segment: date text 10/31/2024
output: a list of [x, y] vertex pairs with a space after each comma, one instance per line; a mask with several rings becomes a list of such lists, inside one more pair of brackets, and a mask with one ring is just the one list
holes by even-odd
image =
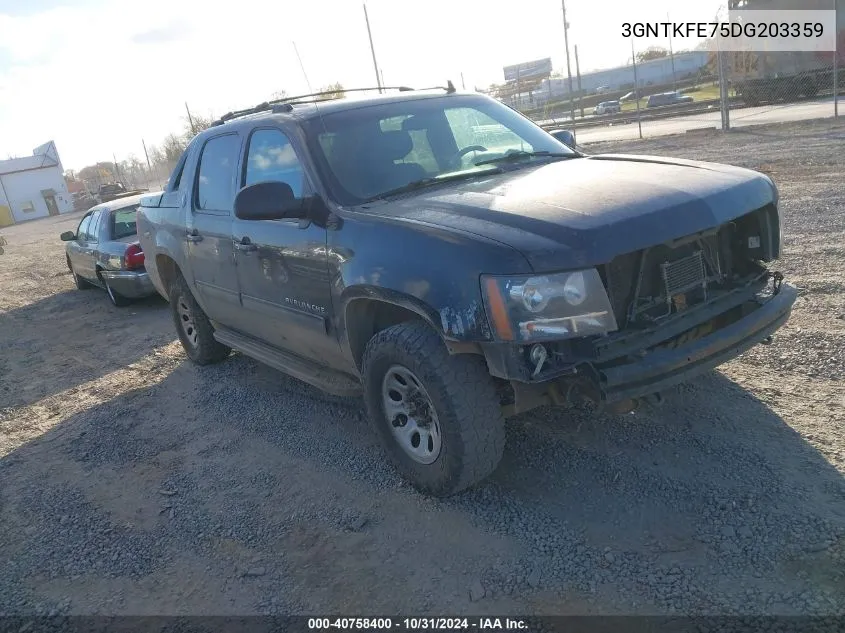
[[528, 625], [523, 619], [515, 618], [504, 618], [490, 617], [472, 618], [458, 617], [454, 618], [442, 617], [413, 617], [409, 618], [308, 618], [308, 630], [371, 630], [375, 629], [390, 630], [396, 629], [409, 631], [432, 630], [526, 630]]

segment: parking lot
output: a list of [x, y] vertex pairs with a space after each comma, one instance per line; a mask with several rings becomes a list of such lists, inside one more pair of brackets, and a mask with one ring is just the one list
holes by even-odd
[[845, 614], [845, 154], [845, 125], [826, 121], [588, 146], [590, 152], [657, 154], [730, 163], [761, 170], [778, 182], [785, 219], [785, 256], [776, 267], [802, 291], [791, 321], [773, 340], [701, 379], [668, 392], [665, 406], [625, 416], [595, 416], [586, 411], [543, 409], [509, 420], [504, 461], [488, 482], [462, 495], [444, 500], [423, 498], [394, 474], [369, 430], [361, 401], [327, 397], [304, 384], [237, 354], [218, 366], [196, 367], [187, 361], [176, 338], [167, 303], [157, 298], [115, 309], [101, 290], [77, 290], [68, 271], [58, 233], [76, 228], [80, 213], [3, 228], [7, 243], [0, 270], [0, 613], [99, 614], [583, 614], [656, 613]]

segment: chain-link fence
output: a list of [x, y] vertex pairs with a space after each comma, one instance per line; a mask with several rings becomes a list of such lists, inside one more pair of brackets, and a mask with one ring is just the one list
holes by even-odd
[[[529, 91], [500, 95], [501, 99], [549, 129], [571, 128], [580, 143], [643, 138], [716, 128], [725, 130], [757, 125], [839, 117], [845, 88], [845, 0], [804, 0], [801, 9], [837, 10], [837, 52], [725, 52], [709, 49], [670, 53], [666, 56], [643, 61], [635, 41], [626, 66], [569, 78], [551, 78], [527, 87]], [[731, 0], [720, 12], [723, 18], [729, 9], [795, 9], [795, 3], [788, 0]]]

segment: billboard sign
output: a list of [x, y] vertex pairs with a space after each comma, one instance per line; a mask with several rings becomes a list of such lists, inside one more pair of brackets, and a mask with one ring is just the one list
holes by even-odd
[[551, 58], [544, 59], [527, 62], [511, 66], [504, 67], [504, 77], [506, 82], [521, 80], [540, 79], [549, 77], [552, 71], [552, 65]]

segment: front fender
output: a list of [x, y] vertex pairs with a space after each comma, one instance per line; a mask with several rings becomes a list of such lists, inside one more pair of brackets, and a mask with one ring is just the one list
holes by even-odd
[[332, 299], [337, 326], [342, 344], [345, 337], [347, 309], [352, 302], [364, 299], [370, 299], [393, 304], [417, 313], [448, 341], [473, 343], [492, 340], [492, 334], [481, 296], [480, 278], [481, 274], [517, 274], [530, 271], [530, 267], [523, 255], [510, 246], [476, 235], [419, 222], [410, 222], [388, 217], [354, 213], [345, 216], [342, 230], [328, 232], [330, 274], [333, 280]]
[[344, 316], [343, 321], [347, 323], [350, 307], [355, 301], [366, 300], [381, 301], [408, 310], [417, 314], [440, 334], [445, 339], [455, 341], [486, 341], [491, 339], [491, 332], [480, 296], [466, 304], [452, 306], [444, 305], [437, 308], [417, 296], [393, 289], [369, 285], [346, 288], [341, 297], [341, 310]]

